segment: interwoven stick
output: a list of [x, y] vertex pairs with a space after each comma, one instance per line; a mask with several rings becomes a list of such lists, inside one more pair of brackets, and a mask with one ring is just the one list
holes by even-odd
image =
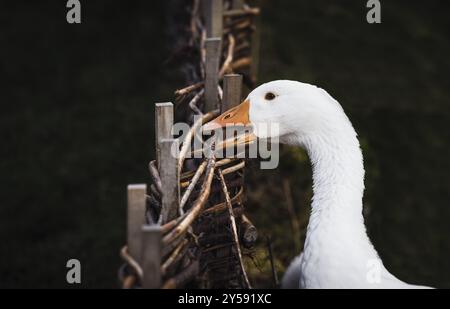
[[242, 256], [239, 239], [236, 224], [236, 222], [232, 206], [232, 204], [224, 177], [220, 169], [217, 170], [217, 171], [225, 198], [230, 218], [230, 221], [232, 229], [233, 238], [239, 261], [240, 268], [245, 281], [246, 287], [251, 289], [251, 287], [243, 262]]
[[183, 208], [185, 204], [188, 200], [194, 188], [207, 166], [207, 161], [203, 161], [201, 165], [198, 168], [192, 179], [189, 184], [189, 185], [183, 195], [179, 205], [180, 213], [183, 214], [184, 212]]
[[188, 105], [195, 113], [199, 115], [203, 115], [202, 111], [197, 107], [197, 104], [200, 99], [204, 94], [204, 89], [201, 89], [191, 100]]
[[164, 235], [171, 231], [174, 227], [178, 225], [186, 216], [186, 213], [177, 218], [172, 220], [161, 226], [161, 233]]
[[142, 280], [143, 276], [143, 271], [141, 267], [137, 261], [128, 253], [128, 246], [125, 246], [121, 249], [120, 254], [121, 258], [131, 267], [140, 280]]
[[181, 89], [176, 90], [175, 93], [176, 96], [180, 96], [188, 94], [196, 90], [204, 85], [204, 82], [202, 81], [197, 83], [186, 87]]
[[152, 160], [149, 164], [149, 170], [152, 181], [158, 191], [159, 194], [162, 195], [162, 185], [158, 170], [156, 166], [156, 160]]
[[235, 165], [225, 169], [223, 169], [222, 173], [225, 175], [235, 172], [245, 167], [245, 161], [241, 161], [241, 162]]

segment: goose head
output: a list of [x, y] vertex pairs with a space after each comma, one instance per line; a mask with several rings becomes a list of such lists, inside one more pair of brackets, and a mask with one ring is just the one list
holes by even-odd
[[[311, 137], [319, 135], [326, 135], [342, 127], [342, 121], [349, 122], [338, 102], [333, 99], [326, 91], [313, 85], [289, 80], [278, 80], [263, 84], [253, 90], [241, 104], [225, 112], [212, 121], [203, 126], [204, 130], [208, 131], [229, 126], [246, 126], [252, 128], [252, 137], [265, 138], [279, 138], [281, 143], [296, 144], [302, 144]], [[269, 124], [276, 124], [278, 130], [267, 130]]]

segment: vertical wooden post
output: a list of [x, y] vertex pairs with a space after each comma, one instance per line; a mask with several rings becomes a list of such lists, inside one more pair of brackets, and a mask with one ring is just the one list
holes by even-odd
[[133, 185], [128, 185], [127, 192], [127, 237], [128, 251], [131, 256], [138, 261], [140, 257], [141, 253], [141, 246], [142, 242], [141, 235], [141, 227], [145, 222], [146, 196], [147, 186], [144, 184], [135, 184]]
[[203, 8], [207, 38], [216, 37], [222, 38], [223, 26], [223, 0], [203, 0]]
[[155, 103], [155, 128], [156, 128], [155, 132], [156, 152], [157, 166], [159, 171], [161, 172], [161, 164], [160, 166], [161, 158], [161, 143], [160, 145], [162, 139], [167, 139], [172, 137], [171, 132], [174, 120], [174, 115], [173, 104], [169, 102], [163, 103]]
[[161, 227], [158, 225], [141, 225], [142, 236], [142, 240], [141, 265], [143, 272], [143, 278], [142, 287], [146, 289], [155, 289], [161, 287], [161, 269], [160, 271], [161, 263]]
[[224, 76], [223, 85], [224, 89], [223, 90], [223, 98], [221, 108], [221, 112], [223, 112], [238, 105], [241, 101], [242, 89], [242, 75], [236, 74], [228, 74]]
[[163, 193], [162, 199], [161, 220], [162, 224], [166, 223], [175, 218], [178, 214], [178, 208], [180, 196], [179, 183], [178, 155], [179, 153], [179, 141], [176, 139], [162, 139], [160, 143], [161, 147], [161, 158], [160, 156], [161, 166], [159, 171], [160, 175]]
[[221, 38], [210, 38], [205, 40], [206, 57], [205, 72], [205, 112], [213, 111], [218, 108], [218, 77], [220, 61], [221, 51]]

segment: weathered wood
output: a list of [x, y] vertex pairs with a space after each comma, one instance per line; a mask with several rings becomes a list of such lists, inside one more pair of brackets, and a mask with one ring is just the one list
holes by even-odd
[[206, 57], [205, 70], [205, 112], [209, 112], [214, 110], [218, 108], [218, 77], [220, 61], [221, 49], [221, 38], [210, 38], [205, 40]]
[[223, 28], [223, 0], [203, 0], [203, 11], [207, 38], [216, 37], [221, 37]]
[[155, 103], [155, 130], [156, 152], [157, 166], [159, 171], [161, 170], [160, 165], [161, 157], [160, 144], [162, 139], [168, 139], [172, 137], [171, 132], [174, 120], [174, 113], [173, 104], [169, 102], [163, 103]]
[[242, 75], [236, 74], [228, 74], [224, 76], [223, 85], [223, 98], [221, 108], [221, 113], [236, 106], [241, 102], [242, 88]]
[[162, 197], [161, 224], [165, 224], [175, 218], [178, 214], [178, 207], [180, 198], [179, 181], [178, 156], [179, 156], [179, 141], [176, 139], [162, 139], [160, 142], [160, 168], [159, 170], [163, 195]]
[[161, 227], [158, 225], [142, 225], [142, 245], [141, 262], [143, 273], [142, 287], [146, 289], [156, 289], [161, 287]]
[[141, 227], [145, 222], [146, 196], [147, 186], [144, 184], [134, 184], [132, 185], [128, 185], [127, 192], [127, 237], [128, 249], [129, 253], [132, 257], [138, 261], [141, 253], [141, 246], [142, 242], [141, 237]]

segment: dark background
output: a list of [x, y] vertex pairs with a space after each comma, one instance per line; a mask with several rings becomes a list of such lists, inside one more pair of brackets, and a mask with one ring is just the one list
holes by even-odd
[[[174, 89], [185, 86], [178, 67], [167, 61], [173, 52], [169, 32], [170, 11], [166, 1], [82, 1], [82, 25], [67, 25], [65, 1], [2, 1], [0, 13], [0, 74], [2, 78], [0, 124], [0, 287], [69, 287], [65, 280], [67, 259], [76, 258], [82, 262], [82, 287], [117, 287], [116, 273], [120, 262], [118, 253], [125, 240], [125, 212], [126, 184], [148, 182], [147, 162], [154, 157], [153, 122], [153, 102], [172, 101]], [[343, 105], [359, 134], [365, 157], [366, 177], [365, 213], [369, 234], [389, 270], [404, 281], [450, 288], [450, 174], [449, 157], [450, 85], [448, 74], [450, 67], [450, 25], [448, 1], [382, 1], [382, 25], [366, 24], [366, 1], [261, 1], [262, 15], [260, 67], [259, 83], [275, 79], [292, 79], [316, 84], [324, 88]], [[264, 286], [270, 277], [264, 239], [272, 236], [277, 270], [282, 274], [290, 259], [301, 250], [311, 197], [311, 173], [305, 152], [283, 146], [280, 168], [275, 171], [261, 171], [255, 167], [248, 170], [247, 208], [260, 233], [260, 243], [253, 259], [248, 261], [252, 280]], [[290, 218], [286, 207], [291, 200], [297, 215]], [[186, 2], [177, 0], [171, 2], [181, 6]]]

